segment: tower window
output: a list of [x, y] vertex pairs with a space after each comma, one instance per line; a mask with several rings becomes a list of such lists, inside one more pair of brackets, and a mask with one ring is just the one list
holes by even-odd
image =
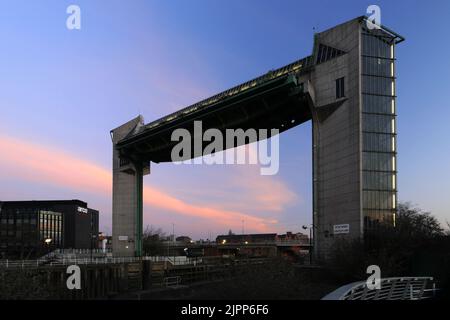
[[336, 99], [338, 99], [344, 97], [345, 97], [344, 81], [344, 77], [337, 79], [336, 80]]

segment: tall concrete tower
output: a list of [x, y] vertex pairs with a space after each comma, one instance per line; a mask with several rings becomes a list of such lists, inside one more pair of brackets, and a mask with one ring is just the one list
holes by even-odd
[[142, 252], [143, 208], [143, 176], [150, 173], [150, 164], [134, 157], [133, 155], [120, 154], [116, 147], [117, 142], [131, 135], [135, 134], [144, 123], [143, 116], [138, 117], [126, 123], [115, 129], [111, 130], [111, 136], [113, 144], [113, 201], [112, 205], [113, 211], [112, 225], [113, 249], [114, 255], [119, 256], [140, 256]]
[[332, 244], [339, 239], [362, 238], [365, 232], [374, 230], [382, 224], [394, 225], [397, 205], [396, 157], [395, 44], [404, 39], [387, 28], [377, 28], [364, 18], [358, 18], [315, 35], [314, 55], [315, 67], [307, 77], [314, 89], [313, 126], [313, 178], [314, 210], [313, 214], [316, 256], [326, 258]]

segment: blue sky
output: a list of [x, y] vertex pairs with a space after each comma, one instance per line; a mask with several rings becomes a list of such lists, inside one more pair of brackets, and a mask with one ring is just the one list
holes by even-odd
[[[79, 198], [102, 211], [101, 228], [110, 232], [111, 198], [108, 187], [103, 187], [111, 167], [111, 151], [110, 130], [141, 113], [148, 122], [239, 83], [311, 54], [314, 30], [321, 31], [365, 13], [368, 5], [377, 4], [381, 7], [382, 23], [406, 37], [397, 49], [398, 138], [399, 198], [431, 211], [443, 222], [450, 219], [450, 169], [450, 107], [450, 48], [449, 33], [450, 2], [379, 1], [210, 1], [64, 1], [60, 0], [2, 1], [0, 15], [0, 140], [3, 149], [0, 158], [0, 200], [23, 199]], [[145, 205], [145, 223], [160, 227], [169, 232], [174, 222], [177, 232], [203, 238], [232, 229], [239, 233], [243, 219], [245, 231], [297, 231], [311, 220], [311, 125], [305, 124], [280, 135], [280, 173], [272, 177], [260, 177], [258, 168], [234, 166], [178, 166], [163, 164], [153, 166], [151, 175], [144, 178], [151, 199]], [[81, 7], [81, 31], [69, 31], [66, 27], [66, 7], [75, 3]], [[213, 218], [229, 214], [227, 219]], [[157, 199], [167, 199], [165, 206]], [[96, 175], [92, 182], [90, 173]]]

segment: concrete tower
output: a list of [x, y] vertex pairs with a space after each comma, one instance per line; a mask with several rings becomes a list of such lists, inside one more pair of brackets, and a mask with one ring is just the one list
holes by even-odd
[[113, 201], [112, 206], [113, 210], [112, 229], [113, 247], [114, 255], [119, 256], [140, 256], [142, 252], [142, 242], [143, 196], [143, 176], [150, 173], [150, 166], [149, 162], [144, 162], [132, 156], [128, 156], [124, 154], [120, 155], [119, 150], [116, 149], [116, 143], [128, 136], [138, 132], [144, 121], [142, 115], [126, 123], [115, 129], [111, 130], [111, 137], [113, 144]]
[[395, 65], [394, 46], [404, 39], [386, 28], [374, 28], [365, 18], [358, 18], [315, 35], [314, 55], [315, 59], [315, 67], [306, 77], [313, 88], [313, 185], [314, 203], [313, 207], [314, 241], [317, 257], [326, 258], [333, 244], [339, 239], [361, 238], [369, 231], [375, 231], [379, 225], [395, 225], [395, 217], [397, 205], [396, 160], [396, 138]]

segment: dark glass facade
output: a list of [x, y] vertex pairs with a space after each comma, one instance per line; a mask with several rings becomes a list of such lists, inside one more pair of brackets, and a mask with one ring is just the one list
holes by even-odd
[[[63, 226], [63, 217], [62, 213], [37, 209], [38, 208], [6, 208], [0, 211], [0, 252], [8, 252], [23, 258], [36, 255], [52, 248], [62, 248], [63, 242], [62, 236]], [[51, 242], [45, 242], [46, 239], [51, 239]]]
[[42, 255], [49, 251], [60, 248], [75, 249], [88, 249], [97, 247], [97, 240], [99, 221], [98, 211], [88, 208], [86, 203], [79, 200], [58, 200], [56, 201], [18, 201], [0, 202], [0, 257], [25, 259]]
[[364, 226], [365, 230], [373, 230], [382, 224], [387, 225], [395, 225], [395, 217], [397, 205], [396, 158], [396, 118], [394, 38], [381, 30], [374, 30], [362, 29], [362, 55], [361, 60], [362, 72], [361, 76], [362, 82], [362, 176]]

